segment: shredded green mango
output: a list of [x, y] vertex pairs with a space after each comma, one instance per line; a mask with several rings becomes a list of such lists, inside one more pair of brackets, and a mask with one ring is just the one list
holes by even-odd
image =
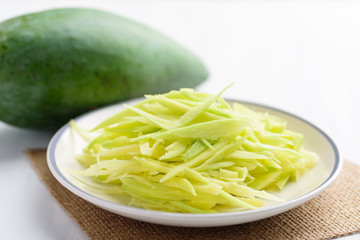
[[216, 95], [196, 92], [191, 89], [182, 89], [160, 95], [146, 96], [146, 99], [110, 117], [91, 130], [85, 130], [71, 120], [70, 126], [89, 143], [76, 158], [86, 169], [72, 173], [93, 178], [97, 182], [103, 184], [102, 192], [116, 196], [126, 194], [129, 198], [128, 205], [146, 209], [175, 212], [192, 213], [214, 213], [223, 211], [256, 209], [264, 204], [265, 200], [283, 201], [265, 191], [269, 189], [283, 189], [289, 181], [294, 181], [305, 171], [317, 163], [317, 154], [303, 149], [303, 135], [286, 129], [286, 121], [276, 116], [254, 111], [239, 103], [228, 104], [221, 96], [225, 89]]

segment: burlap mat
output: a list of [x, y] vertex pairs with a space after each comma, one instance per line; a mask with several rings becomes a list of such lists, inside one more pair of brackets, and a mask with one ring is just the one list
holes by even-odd
[[343, 170], [340, 176], [333, 185], [317, 197], [288, 212], [266, 219], [255, 222], [234, 226], [211, 228], [190, 228], [172, 227], [146, 223], [119, 216], [101, 209], [81, 199], [63, 187], [52, 175], [48, 168], [46, 161], [46, 151], [38, 149], [26, 151], [33, 165], [39, 175], [58, 202], [79, 225], [84, 232], [92, 239], [162, 239], [166, 240], [175, 239], [220, 239], [224, 240], [231, 239], [272, 239], [276, 240], [287, 239], [327, 239], [346, 235], [360, 231], [360, 167], [350, 162], [345, 162]]

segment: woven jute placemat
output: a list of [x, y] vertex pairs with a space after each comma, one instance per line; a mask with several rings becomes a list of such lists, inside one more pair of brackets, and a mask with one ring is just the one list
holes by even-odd
[[252, 239], [256, 240], [267, 239], [273, 240], [290, 239], [304, 239], [308, 240], [315, 239], [328, 239], [355, 233], [360, 231], [360, 167], [350, 162], [345, 162], [341, 175], [328, 189], [318, 196], [296, 208], [276, 216], [259, 221], [233, 226], [209, 228], [186, 228], [165, 226], [147, 223], [126, 218], [101, 209], [89, 203], [75, 195], [62, 186], [52, 175], [46, 163], [46, 151], [42, 149], [33, 149], [26, 152], [38, 174], [57, 201], [79, 225], [82, 230], [87, 234], [90, 239], [162, 239], [166, 240], [175, 239]]

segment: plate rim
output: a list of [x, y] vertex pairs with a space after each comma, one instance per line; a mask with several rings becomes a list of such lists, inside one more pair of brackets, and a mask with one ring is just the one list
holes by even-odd
[[[220, 226], [231, 225], [254, 221], [272, 216], [293, 208], [305, 202], [318, 195], [331, 185], [339, 175], [343, 166], [343, 160], [341, 157], [340, 152], [334, 140], [326, 133], [316, 125], [297, 115], [287, 111], [263, 104], [250, 101], [229, 98], [225, 98], [226, 101], [242, 103], [269, 109], [288, 115], [301, 121], [310, 126], [320, 133], [330, 144], [335, 156], [334, 166], [327, 179], [314, 189], [297, 198], [267, 207], [244, 211], [216, 213], [212, 214], [184, 213], [177, 213], [142, 209], [116, 203], [97, 197], [81, 189], [69, 181], [60, 171], [56, 163], [55, 152], [57, 144], [65, 131], [70, 128], [68, 123], [61, 127], [54, 135], [51, 139], [48, 145], [46, 155], [48, 166], [53, 176], [66, 188], [76, 195], [89, 202], [110, 211], [116, 209], [116, 214], [140, 220], [138, 217], [143, 216], [151, 216], [151, 220], [141, 220], [146, 222], [159, 223], [163, 221], [154, 221], [154, 219], [172, 219], [181, 217], [183, 220], [196, 220], [211, 216], [212, 218], [235, 217], [243, 218], [248, 216], [263, 214], [267, 217], [259, 217], [254, 220], [248, 221], [240, 221], [229, 224], [219, 224], [200, 223], [194, 227]], [[138, 98], [105, 106], [88, 112], [73, 119], [76, 121], [85, 118], [95, 112], [119, 105], [128, 104], [132, 104], [140, 101], [145, 98]], [[187, 224], [177, 224], [170, 222], [160, 224], [175, 226], [191, 226]]]

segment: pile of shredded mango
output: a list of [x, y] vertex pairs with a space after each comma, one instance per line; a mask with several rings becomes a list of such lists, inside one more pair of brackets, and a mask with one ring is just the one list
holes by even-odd
[[316, 154], [302, 148], [303, 138], [301, 134], [286, 129], [286, 122], [281, 118], [264, 113], [254, 111], [238, 103], [229, 104], [221, 98], [222, 92], [217, 95], [196, 92], [191, 89], [183, 89], [160, 95], [152, 95], [133, 106], [125, 106], [126, 108], [88, 131], [83, 130], [73, 120], [70, 124], [76, 131], [89, 141], [87, 147], [75, 157], [86, 169], [75, 173], [91, 177], [94, 181], [102, 183], [104, 187], [101, 191], [114, 195], [128, 195], [128, 205], [146, 209], [174, 212], [193, 213], [213, 213], [225, 211], [255, 209], [262, 206], [266, 200], [282, 201], [265, 190], [272, 189], [282, 190], [288, 181], [296, 181], [303, 172], [314, 166], [317, 160]]

